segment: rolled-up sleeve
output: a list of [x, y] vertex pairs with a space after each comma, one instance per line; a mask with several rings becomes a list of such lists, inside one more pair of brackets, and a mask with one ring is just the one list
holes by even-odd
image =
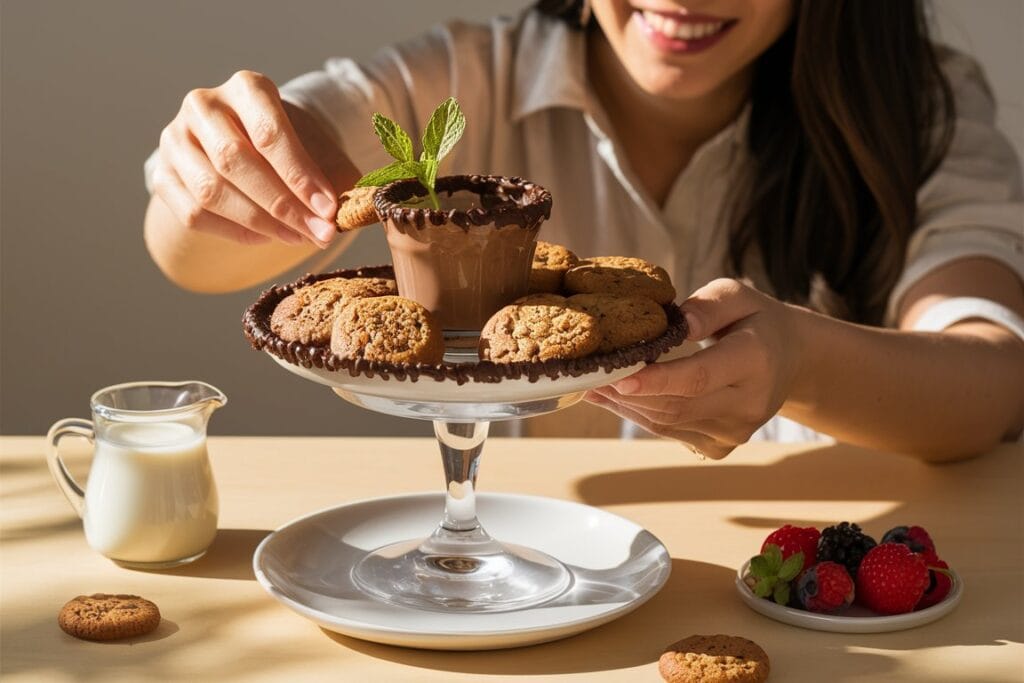
[[940, 165], [918, 191], [918, 227], [909, 243], [905, 268], [890, 297], [887, 319], [893, 325], [903, 296], [912, 285], [937, 268], [962, 258], [987, 257], [1007, 265], [1024, 281], [1024, 202], [1020, 162], [1010, 142], [996, 127], [994, 100], [979, 66], [965, 55], [945, 50], [942, 57], [942, 66], [953, 90], [956, 104], [955, 132], [948, 151]]

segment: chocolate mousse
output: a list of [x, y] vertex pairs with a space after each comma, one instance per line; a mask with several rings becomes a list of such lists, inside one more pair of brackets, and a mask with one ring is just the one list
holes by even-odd
[[427, 190], [415, 179], [394, 182], [378, 191], [375, 197], [376, 210], [384, 226], [400, 294], [421, 304], [436, 316], [446, 332], [478, 332], [494, 312], [527, 293], [537, 234], [543, 221], [550, 216], [552, 201], [550, 193], [539, 185], [515, 177], [456, 175], [437, 179], [435, 187], [441, 209], [433, 209], [427, 201]]

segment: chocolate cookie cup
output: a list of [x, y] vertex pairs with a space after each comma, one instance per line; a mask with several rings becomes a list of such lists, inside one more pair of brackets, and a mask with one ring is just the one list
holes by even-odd
[[442, 208], [434, 209], [426, 202], [427, 190], [415, 179], [394, 182], [377, 191], [374, 200], [377, 213], [384, 226], [400, 294], [421, 304], [438, 318], [446, 332], [478, 332], [494, 312], [527, 293], [536, 238], [542, 222], [550, 216], [552, 201], [550, 193], [540, 186], [517, 177], [469, 175], [455, 175], [436, 179], [435, 190]]
[[687, 327], [681, 310], [673, 304], [664, 306], [668, 321], [668, 329], [656, 339], [607, 353], [598, 353], [578, 359], [566, 360], [556, 359], [534, 362], [495, 363], [488, 361], [461, 363], [444, 363], [437, 365], [401, 364], [337, 357], [328, 346], [285, 341], [272, 332], [269, 320], [278, 303], [296, 289], [324, 279], [340, 277], [389, 278], [394, 274], [391, 266], [376, 266], [304, 276], [293, 283], [268, 289], [246, 310], [242, 321], [246, 338], [254, 349], [267, 352], [286, 362], [306, 368], [317, 368], [335, 372], [347, 372], [349, 376], [415, 381], [424, 376], [439, 381], [454, 381], [460, 385], [469, 382], [495, 383], [508, 379], [527, 378], [531, 383], [543, 377], [554, 379], [565, 376], [576, 377], [599, 370], [609, 372], [641, 362], [653, 362], [661, 355], [684, 341], [687, 335]]

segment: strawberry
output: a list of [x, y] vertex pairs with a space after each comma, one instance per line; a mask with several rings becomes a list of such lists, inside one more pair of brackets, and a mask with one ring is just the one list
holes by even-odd
[[856, 590], [858, 601], [877, 613], [887, 615], [911, 612], [922, 598], [929, 584], [929, 572], [924, 558], [905, 545], [898, 543], [890, 542], [881, 544], [868, 551], [861, 563], [856, 578]]
[[935, 545], [927, 531], [919, 526], [898, 526], [886, 532], [881, 539], [881, 543], [893, 542], [907, 545], [913, 552], [922, 554], [926, 557], [937, 557]]
[[820, 533], [816, 528], [812, 527], [801, 528], [790, 525], [785, 525], [771, 533], [762, 544], [761, 550], [763, 554], [769, 545], [777, 545], [780, 549], [784, 560], [798, 552], [803, 552], [803, 564], [800, 570], [805, 570], [817, 562], [817, 549]]
[[929, 582], [923, 596], [916, 606], [915, 610], [921, 610], [941, 602], [950, 592], [952, 585], [951, 577], [948, 572], [935, 570], [948, 570], [948, 563], [938, 558], [926, 559], [929, 572]]
[[834, 612], [849, 606], [853, 601], [855, 590], [854, 582], [843, 565], [828, 560], [814, 565], [803, 572], [797, 582], [797, 595], [800, 602], [807, 610], [815, 612]]

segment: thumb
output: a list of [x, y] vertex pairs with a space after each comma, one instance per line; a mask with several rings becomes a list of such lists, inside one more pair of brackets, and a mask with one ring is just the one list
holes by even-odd
[[699, 341], [709, 338], [737, 322], [757, 312], [763, 307], [764, 295], [735, 279], [721, 278], [713, 281], [695, 291], [681, 306], [689, 329], [687, 338], [693, 341]]

